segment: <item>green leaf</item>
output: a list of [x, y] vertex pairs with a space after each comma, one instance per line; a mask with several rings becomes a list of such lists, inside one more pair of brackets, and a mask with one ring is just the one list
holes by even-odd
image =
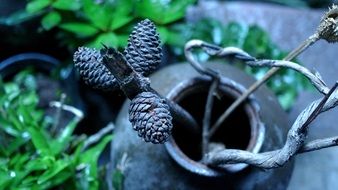
[[87, 19], [94, 25], [98, 28], [100, 28], [102, 31], [115, 30], [124, 26], [131, 21], [134, 17], [131, 16], [130, 13], [133, 8], [132, 5], [133, 0], [116, 1], [106, 2], [99, 4], [92, 0], [83, 0], [83, 7], [84, 13]]
[[9, 175], [9, 172], [0, 170], [0, 189], [8, 189], [8, 188], [10, 184], [12, 180], [13, 182], [13, 178]]
[[8, 152], [8, 154], [12, 154], [16, 151], [22, 146], [26, 144], [29, 139], [23, 137], [19, 137], [17, 138], [16, 138], [12, 141], [10, 143], [8, 147], [6, 147], [6, 149]]
[[38, 176], [32, 175], [34, 176], [28, 176], [22, 181], [22, 185], [25, 186], [30, 187], [28, 188], [32, 188], [33, 184], [37, 182], [35, 181], [37, 181], [39, 176]]
[[287, 110], [290, 109], [294, 102], [297, 95], [297, 92], [295, 91], [291, 88], [287, 90], [284, 93], [277, 95], [277, 97], [279, 101], [279, 102], [283, 108], [283, 109]]
[[26, 7], [26, 11], [29, 13], [35, 13], [41, 10], [50, 5], [50, 0], [35, 0], [30, 2], [29, 2]]
[[111, 141], [112, 137], [112, 135], [108, 135], [104, 137], [98, 144], [82, 153], [81, 157], [80, 158], [80, 163], [78, 164], [82, 163], [87, 165], [87, 168], [85, 169], [89, 170], [85, 173], [88, 175], [88, 180], [89, 180], [93, 181], [91, 183], [93, 187], [97, 187], [98, 185], [97, 178], [98, 174], [97, 163], [99, 157], [106, 145]]
[[118, 39], [116, 35], [114, 33], [110, 32], [109, 33], [105, 33], [101, 34], [91, 42], [88, 44], [87, 45], [87, 46], [95, 48], [101, 48], [103, 44], [114, 47], [117, 47], [118, 43]]
[[80, 9], [81, 8], [81, 4], [79, 0], [59, 0], [55, 1], [52, 5], [53, 7], [57, 9], [64, 10], [75, 11]]
[[116, 169], [113, 173], [113, 186], [115, 190], [123, 190], [123, 186], [124, 176], [122, 172], [120, 170]]
[[25, 95], [26, 96], [22, 96], [18, 99], [20, 99], [20, 103], [22, 103], [22, 105], [27, 106], [33, 106], [37, 105], [37, 104], [39, 100], [37, 93], [34, 91], [29, 91], [25, 93], [21, 93]]
[[176, 21], [183, 18], [185, 14], [185, 12], [188, 6], [193, 4], [196, 1], [192, 0], [183, 1], [179, 0], [166, 1], [160, 0], [140, 0], [135, 2], [135, 9], [136, 15], [142, 18], [148, 18], [152, 20], [158, 24], [168, 24]]
[[16, 137], [20, 137], [21, 135], [20, 131], [17, 129], [13, 128], [12, 123], [8, 120], [1, 117], [0, 118], [0, 130], [2, 130], [8, 134], [9, 135]]
[[133, 17], [129, 16], [119, 16], [121, 17], [117, 17], [114, 19], [113, 20], [109, 28], [112, 30], [115, 30], [124, 26], [133, 20]]
[[169, 37], [169, 32], [167, 28], [165, 27], [157, 27], [157, 30], [160, 35], [161, 43], [166, 43]]
[[11, 123], [14, 128], [20, 131], [21, 131], [27, 126], [23, 126], [25, 125], [20, 121], [20, 119], [14, 110], [10, 109], [6, 111], [8, 112], [8, 117], [9, 118], [7, 118]]
[[9, 165], [16, 170], [20, 170], [24, 168], [25, 164], [30, 160], [30, 155], [28, 153], [20, 154], [22, 153], [18, 153], [14, 156], [12, 156], [10, 161]]
[[47, 182], [48, 180], [52, 178], [58, 174], [63, 170], [70, 165], [70, 161], [68, 160], [58, 160], [53, 164], [51, 168], [50, 168], [41, 175], [38, 179], [37, 183], [40, 184]]
[[6, 85], [4, 87], [6, 93], [9, 94], [20, 92], [20, 89], [18, 85], [14, 83], [6, 83]]
[[70, 178], [74, 178], [75, 175], [74, 171], [73, 171], [69, 169], [71, 168], [67, 167], [65, 168], [59, 172], [52, 178], [48, 180], [44, 183], [42, 185], [43, 188], [46, 189], [55, 189], [52, 187], [60, 186], [60, 184], [63, 188], [65, 185], [63, 184], [67, 184], [67, 188], [64, 189], [76, 189], [72, 187], [72, 182], [74, 183], [75, 179], [74, 179], [70, 181], [71, 183], [64, 183]]
[[66, 31], [73, 33], [80, 37], [89, 37], [94, 35], [98, 33], [98, 29], [94, 27], [91, 25], [83, 23], [63, 23], [65, 24], [61, 24], [60, 27], [61, 28]]
[[50, 149], [48, 140], [44, 131], [42, 128], [39, 129], [35, 127], [28, 127], [27, 130], [29, 133], [31, 137], [33, 143], [35, 147], [38, 151], [38, 153], [39, 153], [45, 156], [51, 156], [52, 154], [51, 150]]
[[25, 170], [32, 172], [33, 171], [42, 171], [48, 169], [49, 166], [50, 168], [51, 163], [55, 162], [50, 158], [52, 157], [45, 157], [42, 159], [43, 158], [31, 159], [25, 166]]
[[243, 48], [244, 42], [245, 44], [246, 37], [248, 34], [249, 30], [249, 26], [245, 24], [241, 24], [233, 22], [231, 22], [224, 27], [223, 32], [224, 36], [223, 34], [222, 42], [223, 46], [235, 46], [241, 48]]
[[51, 12], [44, 16], [41, 21], [42, 26], [45, 30], [49, 30], [56, 26], [57, 25], [61, 22], [61, 17], [59, 13], [54, 11], [52, 12]]
[[51, 143], [53, 148], [52, 150], [54, 155], [58, 155], [63, 151], [64, 151], [69, 144], [72, 138], [73, 131], [74, 131], [76, 127], [79, 122], [79, 120], [78, 119], [74, 119], [69, 123], [67, 125], [62, 131], [58, 138], [52, 141]]
[[117, 47], [119, 47], [123, 48], [127, 45], [128, 41], [129, 35], [125, 34], [122, 34], [118, 35], [118, 43]]
[[110, 15], [114, 14], [113, 10], [109, 6], [105, 5], [100, 5], [91, 0], [84, 0], [84, 11], [85, 15], [90, 22], [95, 26], [105, 31], [106, 30], [109, 28], [109, 24], [112, 19], [112, 16]]

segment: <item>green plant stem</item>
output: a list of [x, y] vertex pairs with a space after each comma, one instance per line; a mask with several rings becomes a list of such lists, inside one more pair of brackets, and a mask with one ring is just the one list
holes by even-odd
[[[258, 80], [252, 85], [248, 88], [248, 90], [239, 97], [236, 101], [232, 103], [228, 109], [222, 114], [216, 122], [211, 128], [209, 132], [209, 138], [213, 135], [222, 124], [236, 108], [240, 105], [254, 92], [261, 86], [269, 79], [281, 69], [279, 68], [272, 68], [264, 75], [262, 79]], [[319, 40], [320, 38], [317, 32], [316, 34], [311, 35], [308, 39], [303, 42], [296, 48], [287, 55], [283, 60], [288, 61], [292, 60], [303, 52], [309, 47]]]

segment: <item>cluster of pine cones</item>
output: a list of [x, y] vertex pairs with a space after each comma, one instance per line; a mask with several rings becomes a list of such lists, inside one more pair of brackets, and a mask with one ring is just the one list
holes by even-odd
[[[149, 92], [144, 92], [137, 95], [131, 102], [129, 112], [129, 119], [132, 124], [134, 130], [136, 130], [139, 136], [143, 138], [145, 142], [151, 142], [155, 144], [163, 143], [169, 139], [172, 127], [172, 119], [169, 108], [164, 99], [153, 93]], [[147, 76], [153, 72], [161, 62], [162, 52], [160, 45], [159, 35], [156, 31], [156, 27], [150, 20], [146, 19], [137, 24], [129, 37], [127, 46], [124, 51], [124, 56], [133, 69], [144, 76]], [[93, 48], [79, 47], [77, 51], [74, 54], [74, 58], [73, 60], [77, 69], [85, 83], [94, 88], [108, 91], [112, 91], [118, 89], [119, 85], [116, 79], [102, 63], [102, 61], [105, 55], [104, 51], [100, 51]]]

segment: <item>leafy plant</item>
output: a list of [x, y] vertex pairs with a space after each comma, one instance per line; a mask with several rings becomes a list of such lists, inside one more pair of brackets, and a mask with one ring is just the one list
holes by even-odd
[[51, 124], [45, 116], [43, 111], [37, 108], [37, 104], [39, 98], [36, 93], [36, 86], [34, 77], [25, 72], [16, 76], [14, 82], [0, 83], [0, 185], [0, 189], [48, 189], [62, 186], [63, 189], [99, 189], [98, 166], [98, 158], [101, 153], [108, 142], [112, 139], [112, 135], [107, 135], [95, 145], [85, 149], [84, 144], [86, 139], [72, 134], [80, 119], [76, 117], [61, 130], [56, 135], [52, 135], [49, 131]]
[[140, 20], [144, 18], [151, 18], [156, 24], [160, 26], [160, 33], [164, 35], [168, 32], [165, 26], [177, 21], [183, 18], [187, 7], [196, 1], [194, 0], [183, 1], [175, 0], [168, 1], [156, 0], [123, 0], [112, 1], [106, 0], [102, 1], [88, 0], [71, 1], [63, 0], [30, 0], [27, 5], [25, 11], [21, 11], [2, 21], [7, 24], [17, 24], [20, 20], [24, 21], [28, 18], [32, 18], [34, 15], [41, 17], [41, 23], [42, 29], [47, 31], [58, 27], [59, 36], [63, 43], [73, 51], [75, 47], [82, 45], [99, 48], [102, 44], [108, 44], [114, 47], [124, 47], [127, 42], [128, 35], [133, 25]]

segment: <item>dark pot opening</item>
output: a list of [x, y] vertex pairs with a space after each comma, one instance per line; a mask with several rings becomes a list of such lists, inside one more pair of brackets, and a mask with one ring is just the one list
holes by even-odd
[[[228, 149], [237, 149], [248, 150], [252, 152], [258, 152], [262, 144], [264, 136], [264, 128], [260, 120], [258, 112], [259, 108], [252, 98], [241, 106], [225, 121], [217, 132], [211, 138], [211, 143], [222, 144]], [[176, 162], [184, 168], [200, 175], [209, 176], [219, 176], [223, 175], [227, 172], [239, 172], [248, 166], [245, 164], [233, 164], [225, 165], [220, 168], [215, 169], [207, 167], [199, 162], [202, 158], [201, 145], [202, 140], [201, 135], [197, 136], [192, 135], [186, 128], [181, 127], [174, 123], [172, 137], [166, 145], [167, 150]], [[184, 81], [169, 93], [168, 97], [178, 103], [190, 113], [199, 123], [201, 127], [209, 88], [211, 84], [210, 79], [200, 77], [188, 81]], [[220, 116], [242, 92], [243, 88], [239, 85], [227, 79], [223, 78], [222, 79], [219, 91], [220, 97], [215, 98], [212, 112], [211, 123], [213, 125]]]

